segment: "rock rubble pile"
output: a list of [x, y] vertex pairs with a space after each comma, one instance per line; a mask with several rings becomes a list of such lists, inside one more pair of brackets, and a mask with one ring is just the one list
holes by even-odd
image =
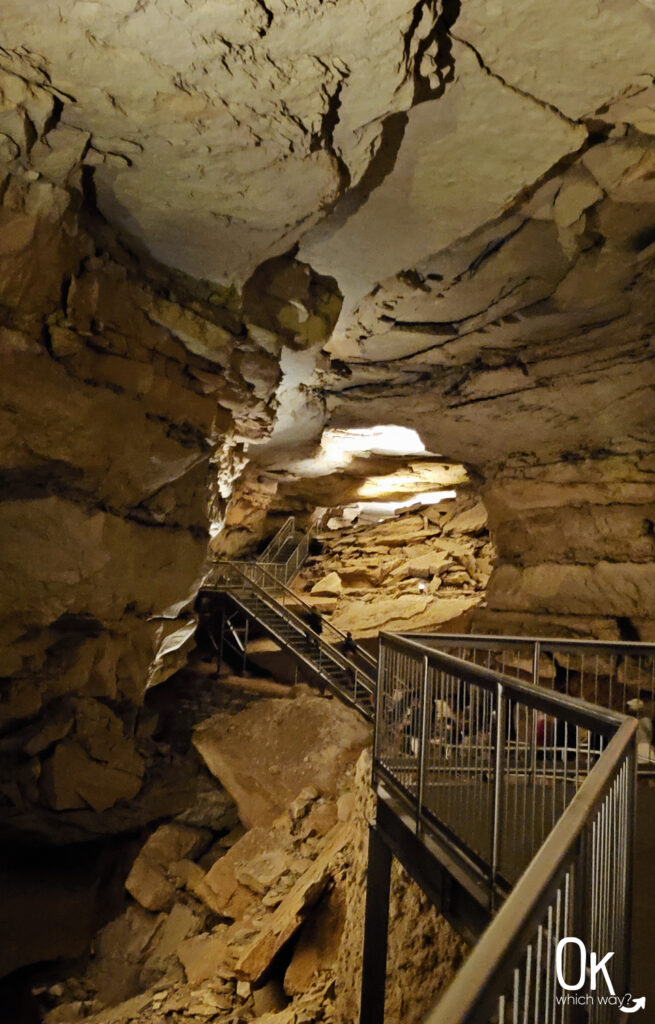
[[[49, 1006], [45, 1024], [232, 1024], [255, 1021], [259, 1024], [336, 1024], [357, 1018], [368, 824], [371, 813], [369, 727], [353, 712], [328, 699], [307, 697], [263, 700], [234, 715], [218, 714], [197, 728], [195, 742], [219, 776], [238, 776], [236, 750], [240, 747], [240, 771], [251, 763], [264, 721], [289, 727], [285, 746], [274, 740], [259, 756], [257, 768], [283, 780], [314, 752], [305, 777], [295, 776], [290, 785], [294, 798], [268, 796], [269, 823], [215, 830], [212, 816], [199, 806], [156, 828], [137, 855], [125, 884], [131, 899], [123, 913], [99, 932], [84, 970], [52, 986], [41, 996]], [[460, 961], [464, 947], [446, 923], [429, 909], [416, 887], [396, 867], [392, 890], [390, 1020], [417, 1020]], [[229, 731], [235, 742], [228, 766], [215, 764], [209, 739], [219, 740]], [[297, 729], [299, 720], [313, 720], [311, 733]], [[339, 764], [338, 773], [324, 770]]]
[[293, 586], [337, 627], [360, 637], [374, 637], [380, 630], [427, 629], [450, 626], [459, 630], [470, 618], [470, 614], [483, 600], [494, 557], [484, 506], [472, 497], [462, 497], [425, 509], [409, 510], [375, 524], [345, 525], [340, 529], [321, 533], [318, 537], [322, 545], [322, 554], [310, 558]]

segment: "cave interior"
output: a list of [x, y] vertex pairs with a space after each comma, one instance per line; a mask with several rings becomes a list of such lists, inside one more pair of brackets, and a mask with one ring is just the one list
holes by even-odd
[[[238, 634], [222, 658], [201, 597], [221, 563], [255, 559], [289, 518], [314, 541], [291, 584], [297, 599], [335, 635], [349, 634], [373, 657], [380, 630], [575, 638], [655, 644], [655, 313], [655, 6], [651, 0], [434, 0], [114, 0], [4, 0], [0, 17], [0, 556], [3, 584], [0, 596], [0, 1016], [10, 1024], [237, 1024], [352, 1024], [358, 1020], [370, 788], [370, 726], [351, 708], [322, 691], [269, 637]], [[392, 871], [386, 1021], [419, 1022], [467, 956], [467, 944], [396, 863]], [[655, 907], [648, 785], [641, 781], [634, 935], [645, 935]], [[652, 986], [642, 937], [633, 954], [640, 986]]]

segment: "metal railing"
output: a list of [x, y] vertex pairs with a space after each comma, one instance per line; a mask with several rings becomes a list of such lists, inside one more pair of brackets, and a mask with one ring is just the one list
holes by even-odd
[[[393, 792], [413, 818], [416, 833], [432, 835], [442, 847], [456, 852], [491, 910], [501, 909], [449, 990], [428, 1018], [429, 1024], [558, 1024], [578, 1019], [579, 1006], [561, 986], [556, 970], [559, 941], [572, 936], [602, 957], [611, 951], [615, 992], [627, 993], [637, 723], [616, 712], [515, 680], [496, 671], [461, 660], [414, 639], [385, 633], [381, 634], [372, 778]], [[617, 1008], [599, 999], [612, 993], [595, 993], [588, 1024], [609, 1024]], [[559, 953], [564, 978], [579, 976], [571, 942]]]
[[[278, 563], [246, 562], [239, 562], [224, 560], [214, 562], [212, 570], [207, 579], [207, 585], [211, 587], [223, 587], [238, 590], [248, 583], [264, 592], [269, 598], [273, 598], [281, 608], [277, 609], [281, 614], [293, 614], [293, 608], [297, 609], [295, 614], [303, 622], [305, 631], [318, 615], [315, 609], [296, 592], [288, 586]], [[310, 629], [312, 636], [319, 636], [333, 648], [338, 645], [352, 644], [346, 633], [338, 627], [321, 618], [321, 634], [317, 633], [314, 629]], [[377, 673], [377, 660], [364, 648], [358, 645], [356, 656], [368, 670], [368, 675], [374, 679]]]
[[286, 584], [292, 582], [298, 574], [306, 559], [309, 551], [309, 547], [312, 535], [311, 529], [308, 533], [302, 535], [297, 546], [289, 558], [286, 563], [287, 570], [285, 580]]
[[[634, 738], [636, 722], [624, 722], [514, 889], [435, 1008], [425, 1017], [425, 1024], [561, 1024], [583, 1020], [588, 1024], [610, 1024], [617, 1019], [618, 999], [627, 1006], [636, 1005], [627, 996], [629, 988], [629, 909], [631, 902], [632, 833], [634, 822]], [[584, 961], [593, 952], [599, 962], [610, 953], [606, 977], [600, 972], [598, 988], [587, 989]], [[561, 981], [565, 981], [580, 988], [567, 992]]]
[[[566, 695], [577, 697], [619, 712], [652, 719], [655, 715], [655, 645], [644, 643], [462, 634], [413, 634], [401, 634], [432, 648], [446, 651], [465, 660]], [[655, 770], [655, 747], [642, 735], [638, 753], [640, 771]]]
[[262, 553], [257, 557], [256, 561], [267, 562], [275, 562], [277, 555], [288, 540], [292, 539], [295, 533], [295, 519], [292, 515], [284, 523], [272, 538]]
[[[240, 600], [252, 616], [273, 631], [282, 623], [293, 628], [294, 634], [289, 638], [279, 632], [279, 643], [295, 650], [312, 670], [319, 673], [330, 687], [338, 692], [370, 719], [375, 695], [377, 662], [369, 653], [358, 647], [351, 658], [339, 649], [338, 644], [345, 646], [348, 638], [342, 631], [326, 622], [319, 633], [313, 626], [319, 614], [283, 582], [275, 563], [244, 563], [224, 561], [216, 563], [216, 571], [205, 585], [206, 589], [216, 588], [228, 590], [236, 600]], [[309, 645], [310, 653], [297, 650], [305, 642]]]
[[[300, 535], [296, 533], [295, 517], [288, 518], [254, 562], [263, 566], [278, 579], [285, 584], [292, 582], [307, 558], [312, 531]], [[285, 546], [295, 539], [296, 545], [285, 560], [280, 557], [284, 551]]]

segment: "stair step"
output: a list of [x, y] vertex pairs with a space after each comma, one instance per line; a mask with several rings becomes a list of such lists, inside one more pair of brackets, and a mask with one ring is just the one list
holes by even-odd
[[[310, 664], [314, 672], [321, 676], [344, 700], [351, 704], [356, 702], [358, 708], [369, 718], [373, 716], [374, 699], [370, 694], [361, 691], [354, 678], [354, 666], [350, 669], [345, 668], [328, 653], [317, 645], [316, 641], [309, 639], [289, 618], [283, 606], [273, 607], [252, 590], [245, 587], [240, 590], [236, 588], [227, 589], [256, 620], [294, 654]], [[371, 678], [372, 686], [375, 681]]]

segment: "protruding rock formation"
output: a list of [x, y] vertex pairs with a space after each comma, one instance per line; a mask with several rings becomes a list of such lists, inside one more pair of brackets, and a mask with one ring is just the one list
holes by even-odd
[[[16, 836], [62, 841], [123, 832], [173, 813], [150, 785], [153, 725], [140, 712], [144, 691], [178, 666], [193, 642], [193, 600], [204, 572], [209, 539], [215, 556], [251, 551], [282, 514], [353, 504], [366, 477], [386, 477], [399, 463], [379, 453], [320, 468], [322, 432], [394, 425], [417, 432], [421, 458], [406, 451], [399, 464], [415, 478], [431, 469], [470, 485], [471, 505], [459, 520], [424, 510], [352, 534], [362, 551], [337, 532], [301, 585], [345, 629], [469, 627], [490, 631], [655, 638], [653, 567], [655, 556], [652, 309], [655, 296], [655, 91], [652, 62], [653, 2], [471, 0], [439, 4], [248, 0], [117, 0], [113, 2], [4, 0], [0, 57], [0, 568], [0, 818]], [[136, 911], [115, 926], [123, 949], [151, 957], [138, 985], [151, 983], [181, 941], [195, 943], [215, 911], [178, 908], [180, 892], [200, 901], [196, 853], [180, 856], [159, 895], [167, 909]], [[245, 978], [224, 980], [192, 999], [177, 961], [177, 980], [164, 997], [135, 988], [134, 973], [120, 994], [144, 1020], [196, 1006], [199, 1021], [252, 998]], [[278, 1012], [281, 993], [274, 987], [247, 1003], [253, 1013]], [[323, 990], [308, 996], [301, 1017], [330, 1002]], [[217, 935], [198, 959], [203, 971], [224, 936]], [[82, 991], [73, 1015], [96, 1011]], [[442, 935], [447, 966], [459, 954]], [[352, 1019], [354, 990], [339, 1004]], [[320, 912], [340, 922], [338, 904]], [[478, 499], [488, 514], [491, 550]], [[419, 1012], [402, 1004], [399, 1020]]]
[[409, 510], [377, 523], [348, 526], [318, 534], [323, 550], [321, 554], [310, 559], [294, 585], [308, 602], [328, 617], [333, 625], [358, 637], [375, 637], [382, 630], [415, 630], [448, 629], [464, 632], [469, 626], [473, 612], [483, 600], [494, 557], [484, 505], [473, 497], [463, 497], [423, 509]]
[[[45, 1024], [131, 1024], [155, 1024], [163, 1015], [184, 1011], [185, 1018], [196, 1024], [231, 1015], [262, 1024], [296, 1024], [300, 1021], [333, 1023], [357, 1019], [359, 997], [358, 950], [363, 926], [368, 823], [371, 815], [370, 765], [370, 729], [356, 713], [319, 696], [257, 702], [236, 715], [216, 715], [200, 725], [195, 740], [207, 761], [240, 801], [246, 825], [261, 801], [245, 805], [241, 799], [243, 778], [249, 762], [260, 776], [278, 782], [277, 793], [268, 795], [267, 823], [215, 833], [210, 819], [199, 806], [156, 829], [140, 850], [125, 884], [134, 901], [97, 935], [89, 964], [42, 996], [51, 1006]], [[429, 908], [421, 892], [396, 865], [393, 876], [388, 1015], [390, 1021], [418, 1021], [457, 966], [466, 948], [447, 923]], [[215, 758], [217, 741], [229, 738], [227, 758]], [[269, 743], [263, 743], [262, 730], [267, 720], [271, 725]], [[294, 729], [294, 723], [311, 721], [312, 731]]]

